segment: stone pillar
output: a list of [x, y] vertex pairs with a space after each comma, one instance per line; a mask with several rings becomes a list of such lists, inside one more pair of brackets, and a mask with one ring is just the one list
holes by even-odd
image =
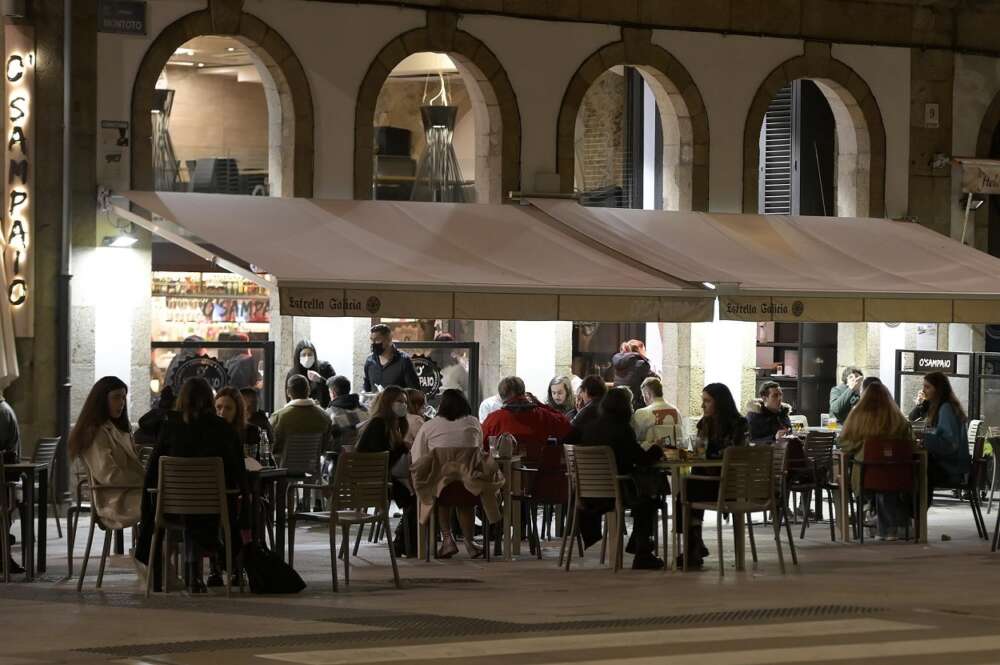
[[838, 347], [836, 379], [839, 383], [841, 374], [846, 367], [857, 367], [863, 371], [866, 376], [878, 376], [881, 370], [880, 345], [880, 324], [874, 323], [840, 323], [838, 327]]
[[[952, 152], [954, 70], [954, 53], [946, 50], [912, 49], [911, 54], [911, 108], [909, 190], [909, 215], [925, 226], [948, 236], [952, 235], [951, 166], [945, 158], [935, 167], [935, 155], [950, 156]], [[925, 109], [927, 104], [937, 104], [939, 110], [937, 126], [928, 126], [925, 122]], [[957, 233], [961, 233], [960, 223]]]
[[561, 321], [555, 323], [555, 367], [554, 376], [572, 376], [572, 345], [573, 323], [568, 321]]
[[[478, 321], [474, 321], [474, 340], [480, 344], [479, 373], [481, 399], [494, 395], [500, 380], [505, 376], [515, 373], [516, 363], [516, 323], [511, 321]], [[473, 405], [474, 409], [478, 409], [478, 405]]]

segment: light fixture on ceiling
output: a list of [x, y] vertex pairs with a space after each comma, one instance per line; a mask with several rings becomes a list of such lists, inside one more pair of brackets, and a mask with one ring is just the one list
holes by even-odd
[[122, 230], [118, 236], [104, 236], [102, 243], [105, 247], [116, 248], [130, 248], [138, 242], [138, 238], [126, 231]]
[[206, 66], [205, 63], [201, 62], [198, 62], [197, 65], [198, 68], [203, 68]]
[[233, 47], [227, 47], [226, 51], [229, 52], [235, 52], [237, 48]]
[[718, 288], [717, 287], [714, 283], [705, 281], [701, 284], [706, 288], [711, 290], [715, 290]]
[[190, 56], [194, 55], [195, 51], [193, 49], [184, 47], [180, 47], [175, 50], [174, 55], [183, 56]]
[[184, 61], [178, 61], [172, 60], [168, 63], [173, 66], [182, 66], [189, 67], [194, 66], [195, 63]]

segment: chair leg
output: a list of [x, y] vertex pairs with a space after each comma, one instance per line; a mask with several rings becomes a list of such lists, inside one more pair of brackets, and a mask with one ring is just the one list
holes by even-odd
[[831, 542], [836, 542], [836, 525], [838, 516], [842, 519], [842, 516], [836, 515], [836, 508], [832, 490], [828, 486], [827, 491], [827, 497], [829, 504], [828, 508], [829, 516]]
[[[287, 518], [287, 535], [288, 557], [288, 565], [294, 568], [295, 537], [296, 523], [296, 512], [294, 509], [289, 511]], [[290, 503], [289, 506], [294, 505]]]
[[746, 513], [745, 515], [747, 530], [749, 537], [751, 549], [752, 559], [755, 564], [758, 563], [758, 558], [753, 529], [752, 513]]
[[55, 482], [50, 482], [48, 486], [49, 500], [57, 526], [57, 535], [59, 538], [63, 538], [62, 528], [60, 523], [59, 508], [55, 498]]
[[[231, 534], [228, 527], [224, 529], [225, 547], [225, 556], [226, 558], [224, 570], [224, 584], [227, 598], [231, 597], [232, 580], [233, 570], [232, 541]], [[220, 523], [223, 519], [228, 520], [228, 515], [220, 515]]]
[[75, 538], [78, 526], [79, 510], [78, 506], [72, 506], [67, 513], [67, 549], [68, 577], [72, 579], [73, 571]]
[[[394, 546], [390, 529], [388, 514], [388, 506], [380, 512], [382, 513], [380, 522], [383, 526], [390, 557], [393, 574], [394, 585], [398, 590], [401, 586], [394, 550]], [[470, 534], [470, 541], [472, 537]]]
[[9, 564], [11, 556], [9, 537], [9, 526], [7, 522], [8, 519], [6, 510], [0, 510], [0, 570], [2, 570], [3, 583], [9, 583], [10, 579], [10, 575]]
[[800, 539], [804, 538], [805, 532], [809, 524], [809, 514], [811, 494], [811, 490], [807, 489], [802, 495], [802, 499], [801, 503], [803, 512], [803, 517], [800, 535]]
[[719, 577], [724, 577], [725, 559], [723, 549], [722, 520], [722, 513], [717, 511], [717, 539], [718, 549], [719, 571]]
[[569, 542], [569, 547], [572, 548], [572, 540], [571, 540], [568, 528], [564, 528], [561, 541], [558, 565], [562, 567], [566, 555], [567, 545]]
[[992, 459], [993, 461], [993, 471], [988, 501], [987, 515], [991, 513], [995, 490], [997, 486], [998, 474], [998, 455], [1000, 451], [994, 450]]
[[77, 591], [81, 593], [83, 585], [92, 545], [95, 527], [96, 525], [95, 520], [92, 515], [88, 538], [83, 561], [81, 565], [81, 573], [78, 582]]
[[979, 504], [978, 488], [973, 488], [970, 492], [970, 508], [971, 508], [979, 537], [983, 539], [988, 539], [988, 534]]
[[667, 501], [661, 505], [660, 511], [662, 530], [663, 560], [665, 564], [664, 569], [668, 567], [669, 558], [670, 522], [670, 518]]
[[606, 514], [603, 518], [602, 543], [602, 546], [600, 558], [600, 564], [603, 565], [605, 564], [607, 552], [608, 530], [608, 522]]
[[[774, 535], [780, 570], [783, 575], [785, 574], [785, 567], [781, 541], [781, 530], [780, 519], [775, 519], [773, 523]], [[809, 504], [808, 501], [804, 501], [803, 504], [805, 513], [807, 513]], [[805, 518], [803, 522], [805, 524]]]
[[798, 565], [796, 550], [790, 524], [788, 523], [787, 506], [781, 506], [781, 512], [777, 513], [776, 514], [779, 526], [783, 519], [791, 553], [793, 565]]
[[338, 525], [332, 518], [329, 523], [329, 541], [333, 591], [338, 592], [338, 583], [337, 562], [338, 556], [336, 538], [336, 534]]
[[[537, 505], [532, 503], [531, 507], [532, 523], [531, 525], [534, 536], [534, 541], [537, 559], [542, 561], [542, 550], [541, 539], [536, 519], [537, 517]], [[545, 506], [542, 507], [543, 519], [544, 519], [546, 510]], [[545, 527], [543, 524], [543, 531]]]
[[114, 537], [112, 529], [106, 529], [97, 579], [96, 588], [101, 588], [107, 560], [110, 554], [111, 544]]
[[[155, 574], [155, 557], [162, 535], [162, 531], [154, 527], [151, 547], [149, 551], [149, 556], [147, 568], [147, 577], [146, 582], [145, 597], [149, 598], [152, 591]], [[165, 575], [161, 581], [164, 589], [167, 582]], [[69, 522], [67, 522], [67, 528], [69, 531]]]
[[[578, 515], [579, 511], [574, 506], [570, 521], [570, 546], [566, 554], [565, 569], [568, 573], [570, 569], [574, 549], [572, 543], [579, 535], [579, 519]], [[998, 512], [998, 529], [1000, 529], [1000, 512]]]
[[[365, 525], [362, 523], [359, 527], [355, 541], [353, 551], [353, 556], [358, 556], [361, 540]], [[370, 524], [369, 535], [369, 542], [373, 542], [375, 533], [375, 527], [374, 522]]]
[[[683, 509], [683, 560], [682, 571], [686, 573], [688, 569], [690, 546], [690, 531], [691, 513], [690, 504], [685, 503]], [[721, 550], [719, 554], [721, 561]]]
[[342, 538], [343, 542], [348, 543], [348, 547], [346, 549], [344, 561], [345, 575], [345, 582], [344, 580], [345, 587], [349, 586], [350, 580], [350, 549], [349, 545], [350, 541], [350, 524], [346, 523], [342, 525]]

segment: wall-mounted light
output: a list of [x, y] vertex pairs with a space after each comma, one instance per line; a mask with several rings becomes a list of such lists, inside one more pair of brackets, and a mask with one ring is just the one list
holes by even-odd
[[133, 246], [138, 242], [138, 238], [123, 229], [120, 234], [116, 236], [104, 236], [102, 243], [105, 247], [118, 248], [129, 248]]
[[[974, 211], [979, 209], [985, 203], [985, 197], [978, 194], [973, 194], [965, 193], [959, 199], [959, 204], [964, 210], [968, 205], [968, 209]], [[970, 203], [969, 201], [969, 197], [973, 197]]]

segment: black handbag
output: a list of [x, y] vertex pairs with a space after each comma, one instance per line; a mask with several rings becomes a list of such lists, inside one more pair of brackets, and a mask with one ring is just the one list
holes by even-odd
[[295, 570], [280, 557], [265, 547], [254, 544], [244, 546], [242, 553], [244, 570], [247, 576], [251, 592], [258, 594], [290, 594], [297, 593], [306, 588], [306, 584]]

